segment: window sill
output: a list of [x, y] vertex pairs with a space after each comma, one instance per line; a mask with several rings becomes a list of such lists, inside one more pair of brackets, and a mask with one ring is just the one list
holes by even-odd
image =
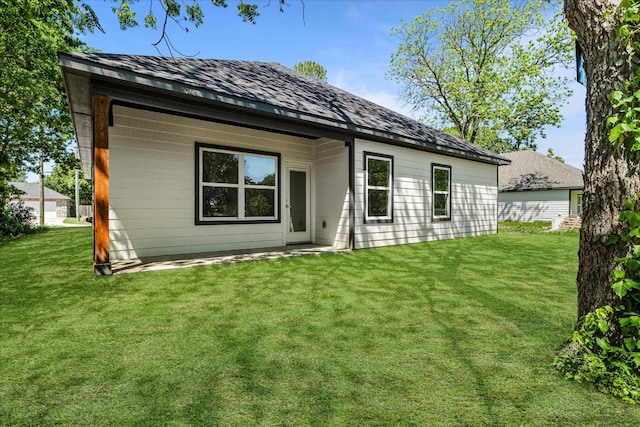
[[432, 217], [432, 222], [444, 222], [451, 221], [451, 217]]
[[365, 218], [364, 220], [364, 224], [389, 224], [394, 222], [392, 218], [383, 219], [379, 219], [369, 218], [370, 219]]
[[194, 225], [219, 225], [242, 224], [270, 224], [281, 223], [280, 219], [260, 220], [248, 220], [244, 219], [242, 220], [224, 219], [219, 220], [196, 220]]

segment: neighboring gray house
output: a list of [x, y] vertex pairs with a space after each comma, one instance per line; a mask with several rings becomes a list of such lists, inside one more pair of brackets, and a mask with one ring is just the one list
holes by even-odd
[[[44, 187], [44, 194], [45, 220], [58, 217], [65, 218], [69, 216], [71, 205], [71, 199], [68, 197], [49, 188]], [[34, 217], [39, 218], [40, 206], [40, 187], [38, 183], [13, 182], [9, 183], [23, 193], [15, 201], [21, 200], [27, 206], [33, 208]]]
[[94, 265], [96, 274], [111, 274], [111, 261], [153, 256], [274, 247], [303, 242], [349, 249], [356, 249], [485, 234], [497, 233], [497, 166], [509, 162], [502, 157], [276, 63], [81, 53], [62, 53], [60, 60], [86, 178], [94, 180]]
[[526, 150], [503, 154], [507, 159], [511, 160], [511, 164], [499, 166], [499, 190], [498, 199], [500, 220], [527, 221], [551, 221], [559, 217], [564, 217], [570, 215], [582, 215], [583, 174], [581, 170], [534, 151]]

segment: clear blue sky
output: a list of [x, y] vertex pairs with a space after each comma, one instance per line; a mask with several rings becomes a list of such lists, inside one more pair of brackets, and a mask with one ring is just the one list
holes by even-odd
[[[304, 60], [315, 60], [327, 69], [329, 83], [367, 99], [412, 117], [411, 109], [399, 99], [400, 86], [386, 77], [391, 55], [398, 48], [399, 40], [390, 34], [392, 28], [399, 26], [402, 20], [410, 20], [432, 7], [442, 7], [447, 1], [413, 0], [304, 0], [304, 17], [302, 3], [297, 0], [289, 0], [283, 14], [278, 11], [277, 0], [271, 0], [267, 8], [268, 0], [251, 0], [261, 5], [257, 24], [243, 23], [236, 13], [237, 0], [228, 0], [229, 8], [214, 8], [209, 0], [200, 0], [205, 12], [205, 24], [200, 29], [188, 24], [189, 32], [184, 32], [174, 25], [168, 27], [172, 43], [183, 55], [196, 55], [201, 58], [255, 60], [277, 62], [290, 67]], [[115, 15], [110, 10], [112, 1], [88, 0], [96, 11], [106, 32], [81, 37], [87, 44], [106, 53], [157, 55], [158, 51], [151, 45], [160, 37], [160, 32], [142, 27], [125, 31], [119, 29]], [[546, 154], [549, 146], [569, 164], [582, 168], [584, 153], [585, 114], [584, 109], [585, 89], [577, 83], [572, 83], [574, 95], [562, 110], [565, 120], [560, 128], [548, 128], [547, 138], [538, 140], [538, 151]], [[141, 23], [149, 0], [140, 0], [137, 6]], [[166, 47], [162, 46], [162, 54], [168, 54]]]

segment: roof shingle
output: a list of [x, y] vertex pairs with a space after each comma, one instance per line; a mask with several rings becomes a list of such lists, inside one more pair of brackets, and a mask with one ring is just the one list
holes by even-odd
[[[28, 199], [35, 200], [39, 199], [39, 183], [14, 182], [8, 183], [16, 188], [21, 192], [25, 194], [20, 195], [20, 199]], [[47, 187], [44, 187], [44, 196], [47, 200], [51, 199], [52, 200], [56, 199], [61, 200], [69, 200], [70, 198]]]
[[504, 163], [504, 158], [496, 154], [434, 129], [424, 124], [335, 87], [321, 82], [277, 63], [248, 61], [199, 59], [92, 53], [65, 53], [61, 55], [89, 62], [94, 65], [114, 70], [122, 70], [142, 76], [234, 98], [244, 102], [248, 101], [270, 106], [272, 110], [285, 110], [293, 114], [300, 113], [340, 124], [353, 125], [379, 133], [395, 135], [412, 140], [417, 145], [432, 144], [446, 151], [452, 150], [495, 163]]

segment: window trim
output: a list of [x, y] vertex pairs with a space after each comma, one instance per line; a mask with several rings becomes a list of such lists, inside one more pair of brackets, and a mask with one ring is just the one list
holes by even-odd
[[[194, 213], [195, 225], [244, 224], [252, 224], [281, 223], [281, 171], [282, 165], [280, 153], [276, 153], [257, 150], [196, 142], [195, 145], [195, 208]], [[244, 197], [244, 188], [256, 188], [255, 186], [244, 184], [244, 176], [240, 177], [243, 166], [239, 167], [238, 175], [238, 184], [232, 186], [243, 190], [238, 192], [238, 206], [239, 216], [236, 218], [227, 217], [215, 218], [202, 217], [202, 168], [202, 151], [213, 151], [239, 155], [239, 158], [244, 158], [244, 155], [256, 155], [275, 158], [276, 164], [276, 179], [274, 201], [274, 217], [260, 217], [257, 219], [250, 219], [240, 216], [240, 207], [244, 204], [239, 201]]]
[[584, 204], [583, 197], [583, 192], [578, 192], [580, 193], [576, 193], [576, 210], [577, 210], [576, 214], [582, 216], [583, 212], [583, 202]]
[[[364, 199], [364, 208], [363, 215], [365, 224], [394, 223], [394, 157], [390, 155], [364, 151], [363, 153], [364, 191], [363, 197]], [[368, 159], [370, 158], [387, 161], [388, 161], [390, 166], [389, 180], [388, 187], [372, 187], [372, 189], [388, 189], [389, 193], [389, 197], [388, 204], [389, 214], [385, 216], [369, 216], [368, 211], [368, 192], [369, 188], [368, 181]]]
[[[431, 211], [432, 215], [432, 221], [451, 221], [452, 215], [452, 167], [449, 165], [434, 163], [432, 163], [431, 166], [432, 171], [431, 176], [431, 183], [432, 207]], [[448, 188], [447, 192], [441, 192], [443, 191], [436, 192], [435, 187], [435, 170], [446, 170], [448, 173]], [[447, 215], [435, 215], [435, 199], [436, 194], [448, 194], [447, 203]]]

